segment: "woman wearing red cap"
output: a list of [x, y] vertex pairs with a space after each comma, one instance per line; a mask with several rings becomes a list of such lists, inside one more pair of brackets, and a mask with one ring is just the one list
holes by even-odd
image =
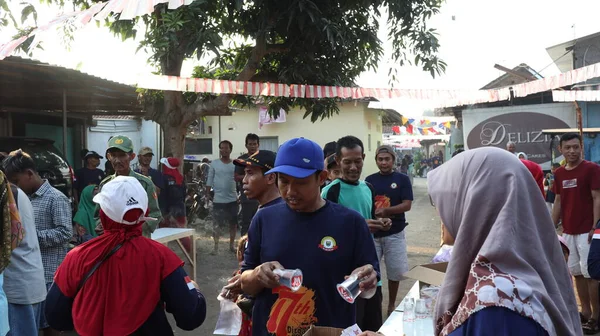
[[[164, 216], [171, 227], [184, 228], [186, 227], [186, 220], [185, 205], [186, 189], [183, 175], [179, 172], [178, 168], [181, 164], [179, 158], [169, 157], [167, 158], [162, 158], [160, 161], [163, 166], [162, 171], [165, 177], [166, 196], [167, 204], [166, 206], [167, 212]], [[189, 237], [179, 239], [188, 252], [191, 252], [191, 242]]]

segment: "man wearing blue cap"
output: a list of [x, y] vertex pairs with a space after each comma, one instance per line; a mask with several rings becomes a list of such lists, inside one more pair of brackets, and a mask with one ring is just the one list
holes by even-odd
[[[311, 325], [346, 328], [356, 323], [355, 307], [344, 300], [336, 290], [336, 285], [344, 281], [346, 275], [355, 274], [360, 279], [361, 297], [370, 298], [375, 294], [379, 273], [379, 265], [373, 241], [364, 218], [355, 211], [325, 200], [320, 195], [320, 187], [327, 178], [322, 149], [315, 143], [305, 138], [295, 138], [284, 143], [278, 151], [274, 167], [267, 174], [277, 173], [279, 191], [285, 203], [271, 206], [258, 211], [253, 220], [248, 233], [248, 243], [242, 267], [242, 288], [244, 292], [256, 297], [252, 318], [254, 335], [302, 336]], [[279, 278], [272, 270], [283, 269], [300, 269], [303, 273], [302, 287], [295, 292], [279, 285]]]

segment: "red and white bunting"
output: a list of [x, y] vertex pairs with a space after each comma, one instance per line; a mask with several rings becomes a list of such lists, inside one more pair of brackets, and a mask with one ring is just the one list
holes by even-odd
[[558, 102], [565, 102], [586, 101], [600, 101], [600, 90], [574, 90], [572, 91], [552, 91], [553, 101]]
[[303, 98], [305, 97], [306, 87], [305, 85], [292, 84], [291, 86], [290, 84], [290, 97], [295, 98]]
[[593, 78], [600, 77], [600, 63], [596, 63], [591, 65], [566, 72], [558, 75], [537, 80], [513, 86], [512, 88], [515, 97], [524, 97], [528, 95], [551, 90], [584, 82]]
[[356, 99], [369, 98], [383, 99], [398, 98], [406, 98], [414, 100], [429, 100], [440, 101], [442, 106], [450, 106], [465, 105], [503, 100], [509, 100], [510, 92], [507, 88], [498, 90], [476, 91], [446, 90], [400, 89], [376, 88], [345, 87], [293, 84], [246, 82], [222, 80], [183, 78], [171, 76], [151, 75], [146, 75], [138, 78], [138, 87], [148, 89], [219, 94], [237, 94], [253, 96], [267, 96], [317, 99], [328, 98]]

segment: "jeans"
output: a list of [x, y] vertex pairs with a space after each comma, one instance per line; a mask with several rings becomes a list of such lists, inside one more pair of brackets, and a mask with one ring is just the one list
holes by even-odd
[[15, 304], [9, 303], [8, 309], [10, 330], [8, 336], [38, 336], [38, 328], [41, 314], [43, 314], [40, 303], [27, 305]]

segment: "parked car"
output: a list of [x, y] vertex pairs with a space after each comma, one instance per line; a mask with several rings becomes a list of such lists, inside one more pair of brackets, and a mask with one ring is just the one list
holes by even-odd
[[72, 202], [73, 190], [73, 171], [63, 155], [54, 145], [54, 140], [25, 137], [0, 137], [0, 152], [4, 152], [8, 153], [14, 150], [21, 149], [32, 157], [36, 165], [38, 171], [41, 177], [48, 180], [52, 186], [63, 192]]

